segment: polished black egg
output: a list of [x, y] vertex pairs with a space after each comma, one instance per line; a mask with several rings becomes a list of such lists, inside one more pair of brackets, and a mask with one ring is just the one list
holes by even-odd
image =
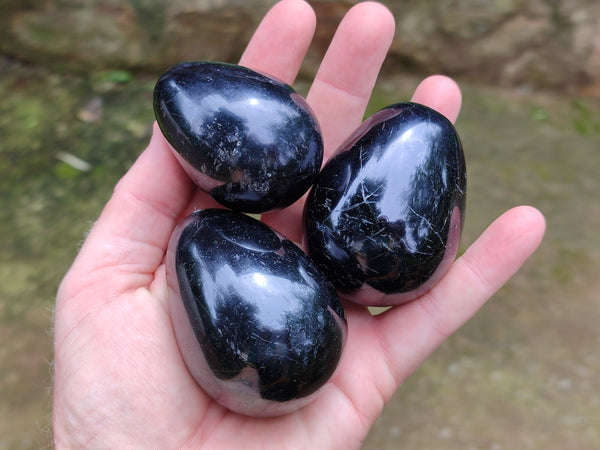
[[466, 195], [466, 167], [461, 143], [454, 127], [443, 115], [426, 106], [414, 103], [400, 103], [385, 108], [366, 120], [350, 139], [323, 168], [308, 198], [305, 210], [305, 244], [311, 257], [321, 266], [344, 297], [362, 304], [375, 306], [396, 305], [416, 298], [431, 288], [447, 272], [457, 253], [464, 217]]
[[188, 174], [198, 186], [211, 194], [220, 204], [235, 210], [252, 213], [260, 213], [286, 207], [301, 197], [312, 185], [321, 166], [323, 155], [323, 146], [319, 126], [306, 101], [287, 84], [241, 66], [223, 63], [199, 61], [182, 63], [171, 68], [160, 77], [154, 89], [154, 112], [161, 130]]
[[210, 209], [195, 212], [178, 225], [170, 241], [167, 256], [167, 276], [169, 288], [171, 316], [180, 350], [190, 372], [201, 387], [218, 402], [232, 411], [251, 416], [272, 416], [291, 412], [310, 402], [333, 374], [341, 357], [347, 330], [344, 311], [334, 287], [310, 259], [295, 245], [261, 222], [243, 214], [226, 210]]

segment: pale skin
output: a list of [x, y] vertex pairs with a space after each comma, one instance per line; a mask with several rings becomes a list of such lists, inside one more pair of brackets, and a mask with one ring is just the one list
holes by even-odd
[[[114, 194], [95, 223], [58, 292], [55, 315], [55, 379], [53, 425], [57, 448], [317, 448], [346, 449], [359, 448], [377, 417], [400, 384], [451, 334], [467, 321], [511, 277], [540, 244], [545, 226], [543, 215], [528, 205], [513, 208], [494, 221], [457, 261], [436, 287], [417, 300], [373, 317], [365, 307], [346, 304], [349, 333], [340, 368], [313, 403], [294, 413], [270, 419], [255, 419], [230, 412], [211, 400], [192, 379], [178, 350], [170, 319], [163, 260], [168, 241], [177, 221], [195, 209], [216, 206], [212, 200], [193, 186], [171, 153], [156, 125], [150, 144], [115, 188]], [[352, 8], [341, 23], [306, 98], [321, 123], [327, 157], [360, 124], [375, 81], [394, 34], [394, 18], [381, 4], [366, 2]], [[315, 15], [308, 4], [300, 0], [282, 0], [267, 13], [239, 63], [292, 84], [315, 30]], [[456, 83], [445, 76], [431, 76], [417, 87], [412, 100], [431, 106], [454, 121], [458, 115], [462, 98]], [[263, 216], [264, 221], [299, 243], [301, 234], [301, 200], [288, 209]]]

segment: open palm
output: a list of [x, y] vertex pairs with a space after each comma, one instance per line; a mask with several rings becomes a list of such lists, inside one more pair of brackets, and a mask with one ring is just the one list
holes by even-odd
[[[394, 391], [440, 343], [464, 323], [514, 273], [539, 244], [544, 230], [544, 219], [534, 208], [518, 207], [504, 214], [456, 261], [450, 271], [434, 289], [417, 300], [373, 317], [366, 308], [347, 304], [348, 339], [339, 370], [314, 402], [293, 414], [267, 419], [254, 419], [229, 412], [206, 396], [189, 374], [178, 349], [168, 311], [164, 258], [168, 240], [178, 220], [195, 209], [217, 206], [212, 199], [195, 188], [172, 155], [157, 126], [149, 146], [115, 188], [114, 194], [93, 228], [58, 292], [55, 319], [55, 365], [54, 430], [57, 447], [158, 448], [358, 448]], [[307, 98], [322, 126], [326, 157], [360, 124], [378, 72], [393, 37], [394, 21], [388, 10], [376, 3], [364, 2], [352, 8], [341, 23], [318, 72]], [[240, 62], [292, 84], [312, 38], [316, 19], [308, 4], [300, 0], [284, 0], [276, 4], [261, 23]], [[454, 120], [460, 108], [460, 93], [454, 81], [436, 75], [421, 82], [412, 99], [432, 107]], [[300, 241], [302, 200], [285, 210], [265, 215], [263, 220], [296, 242]]]

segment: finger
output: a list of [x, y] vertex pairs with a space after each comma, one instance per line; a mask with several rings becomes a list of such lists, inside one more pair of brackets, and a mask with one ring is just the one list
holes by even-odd
[[[340, 24], [322, 62], [308, 94], [307, 99], [320, 124], [324, 143], [325, 159], [360, 125], [380, 68], [393, 38], [395, 23], [393, 16], [385, 6], [374, 2], [363, 2], [351, 8]], [[297, 243], [301, 241], [302, 229], [302, 213], [305, 196], [280, 213], [278, 212], [263, 216], [264, 221]]]
[[393, 308], [376, 318], [381, 334], [383, 346], [389, 357], [396, 380], [402, 380], [415, 370], [431, 352], [475, 314], [483, 305], [519, 268], [540, 244], [545, 228], [545, 221], [539, 210], [524, 206], [511, 209], [497, 219], [455, 263], [439, 284], [421, 298], [400, 307]]
[[[157, 267], [161, 263], [165, 249], [177, 219], [187, 204], [194, 189], [191, 182], [173, 156], [156, 124], [152, 138], [147, 148], [116, 186], [112, 196], [90, 232], [74, 264], [61, 288], [63, 296], [70, 297], [83, 288], [94, 289], [95, 284], [110, 278], [111, 295], [149, 284]], [[71, 294], [64, 294], [67, 286]]]
[[394, 36], [395, 22], [393, 16], [385, 6], [374, 2], [363, 2], [350, 9], [340, 24], [324, 57], [308, 95], [307, 99], [321, 124], [325, 148], [326, 158], [360, 125], [378, 74]]
[[462, 99], [460, 90], [457, 84], [451, 78], [441, 75], [435, 75], [427, 78], [421, 82], [415, 91], [411, 101], [423, 104], [432, 108], [444, 115], [452, 122], [456, 121], [461, 107]]
[[240, 64], [257, 71], [271, 75], [289, 84], [293, 83], [310, 44], [315, 30], [316, 22], [315, 14], [309, 4], [300, 0], [283, 0], [274, 5], [262, 20], [250, 41], [240, 60]]
[[[113, 278], [114, 290], [132, 289], [146, 284], [162, 260], [163, 254], [177, 219], [185, 208], [198, 207], [214, 203], [207, 200], [205, 194], [196, 192], [195, 198], [189, 201], [194, 190], [188, 178], [170, 152], [169, 145], [156, 127], [154, 135], [148, 148], [116, 187], [114, 194], [90, 233], [73, 268], [90, 273], [96, 269], [109, 267], [120, 268], [119, 273], [128, 274], [137, 273], [138, 277], [122, 277], [124, 281], [121, 285]], [[305, 2], [297, 0], [284, 0], [273, 7], [257, 30], [242, 59], [243, 63], [257, 70], [268, 72], [288, 82], [293, 80], [312, 37], [315, 24], [313, 11]], [[96, 255], [93, 259], [85, 255]]]

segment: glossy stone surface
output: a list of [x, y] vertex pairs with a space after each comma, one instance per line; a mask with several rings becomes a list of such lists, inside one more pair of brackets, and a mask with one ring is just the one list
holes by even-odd
[[260, 213], [285, 207], [297, 200], [311, 187], [321, 166], [323, 155], [323, 144], [318, 124], [305, 100], [286, 84], [241, 66], [221, 63], [200, 61], [177, 64], [160, 77], [154, 89], [154, 111], [159, 126], [188, 174], [199, 187], [207, 191], [221, 204], [235, 210], [252, 213]]
[[416, 298], [431, 288], [449, 268], [457, 253], [464, 218], [466, 186], [466, 170], [462, 146], [453, 125], [442, 115], [423, 105], [412, 103], [400, 103], [385, 108], [368, 119], [330, 161], [325, 165], [308, 197], [305, 213], [305, 243], [311, 256], [325, 271], [345, 297], [358, 303], [375, 306], [396, 305]]
[[345, 315], [339, 298], [333, 286], [311, 260], [297, 246], [262, 223], [243, 214], [225, 210], [211, 209], [195, 212], [178, 225], [171, 240], [167, 255], [167, 273], [170, 295], [170, 309], [179, 346], [188, 368], [200, 386], [219, 403], [233, 411], [252, 416], [273, 416], [296, 410], [312, 400], [320, 388], [334, 373], [342, 353], [346, 335]]

